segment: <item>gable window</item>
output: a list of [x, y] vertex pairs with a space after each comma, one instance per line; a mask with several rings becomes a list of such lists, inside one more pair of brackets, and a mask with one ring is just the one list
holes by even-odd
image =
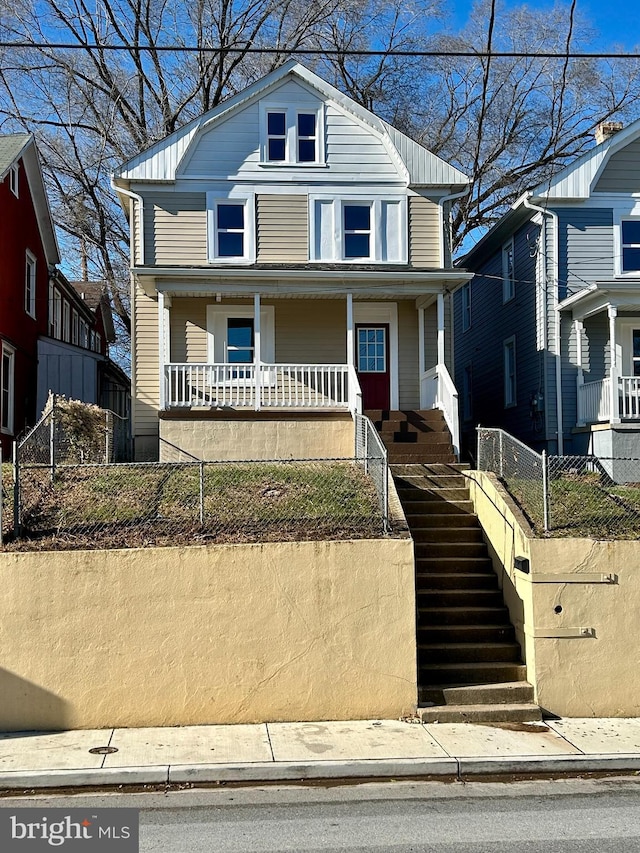
[[235, 194], [231, 195], [209, 192], [207, 196], [208, 236], [208, 256], [210, 262], [227, 263], [252, 263], [255, 259], [255, 219], [253, 194]]
[[370, 259], [371, 253], [371, 204], [363, 205], [348, 203], [343, 206], [343, 243], [344, 257], [349, 259], [356, 258]]
[[517, 402], [516, 395], [516, 365], [515, 336], [504, 341], [503, 346], [504, 382], [504, 404], [505, 408], [515, 406]]
[[471, 282], [466, 282], [461, 289], [461, 303], [462, 325], [462, 330], [467, 331], [471, 326]]
[[406, 197], [386, 198], [373, 197], [365, 198], [355, 196], [340, 198], [321, 196], [310, 196], [309, 217], [309, 253], [311, 261], [346, 261], [356, 263], [360, 261], [407, 263], [407, 206]]
[[14, 427], [14, 382], [15, 360], [15, 349], [3, 341], [1, 348], [2, 354], [2, 362], [0, 374], [0, 426], [3, 432], [9, 433], [13, 433]]
[[286, 112], [275, 112], [269, 111], [267, 114], [267, 160], [270, 162], [281, 162], [286, 160], [287, 124], [287, 117]]
[[621, 220], [622, 267], [622, 272], [635, 272], [640, 271], [640, 218]]
[[36, 259], [34, 255], [27, 250], [26, 252], [25, 271], [25, 312], [34, 319], [36, 315]]
[[15, 165], [10, 168], [9, 173], [9, 186], [12, 193], [17, 197], [19, 197], [19, 170], [17, 165]]
[[515, 292], [514, 253], [514, 247], [513, 238], [502, 247], [502, 272], [503, 294], [503, 303], [509, 301], [515, 297]]
[[297, 160], [301, 163], [312, 163], [316, 161], [316, 136], [317, 118], [315, 113], [303, 113], [301, 112], [297, 114]]

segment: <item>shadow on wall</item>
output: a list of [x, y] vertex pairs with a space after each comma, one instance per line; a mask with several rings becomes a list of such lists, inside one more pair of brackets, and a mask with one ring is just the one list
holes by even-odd
[[0, 731], [20, 731], [27, 732], [37, 730], [55, 731], [68, 729], [71, 725], [71, 707], [70, 703], [51, 692], [7, 670], [0, 669]]

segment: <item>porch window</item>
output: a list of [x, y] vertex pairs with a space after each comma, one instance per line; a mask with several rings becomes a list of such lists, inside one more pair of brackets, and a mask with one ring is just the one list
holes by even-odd
[[504, 404], [505, 408], [515, 406], [517, 402], [516, 397], [516, 367], [515, 336], [504, 341], [503, 348], [504, 378]]
[[241, 318], [229, 317], [227, 321], [227, 362], [231, 364], [252, 364], [254, 357], [254, 320], [251, 318]]
[[267, 160], [270, 162], [286, 161], [286, 152], [287, 130], [286, 112], [282, 111], [275, 112], [269, 111], [267, 114]]
[[26, 251], [25, 274], [25, 312], [34, 319], [36, 315], [36, 257], [28, 250]]
[[371, 252], [371, 205], [346, 204], [343, 209], [343, 234], [344, 254], [345, 258], [370, 258]]
[[386, 342], [385, 329], [381, 328], [374, 328], [360, 327], [358, 330], [358, 372], [377, 373], [385, 373], [387, 361], [386, 350]]
[[14, 427], [14, 381], [15, 359], [15, 350], [9, 345], [3, 342], [1, 347], [2, 353], [2, 359], [0, 391], [0, 425], [3, 432], [13, 433]]
[[502, 272], [503, 294], [503, 304], [515, 297], [514, 250], [514, 243], [512, 238], [502, 247]]
[[637, 377], [640, 376], [640, 329], [633, 329], [632, 334], [632, 345], [633, 349], [632, 356], [632, 362], [633, 376]]
[[632, 219], [622, 220], [621, 225], [622, 247], [622, 272], [635, 272], [640, 271], [640, 218]]

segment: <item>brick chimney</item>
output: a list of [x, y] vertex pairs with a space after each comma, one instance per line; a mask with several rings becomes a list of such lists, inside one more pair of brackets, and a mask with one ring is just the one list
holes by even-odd
[[595, 136], [596, 144], [600, 144], [608, 139], [623, 128], [623, 123], [616, 121], [603, 121], [597, 125], [594, 132]]

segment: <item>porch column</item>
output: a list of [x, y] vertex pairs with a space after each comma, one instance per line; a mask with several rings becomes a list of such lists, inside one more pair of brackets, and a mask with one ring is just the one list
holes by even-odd
[[354, 367], [355, 365], [354, 329], [353, 314], [353, 298], [352, 293], [347, 293], [346, 298], [346, 348], [347, 346], [346, 357], [347, 365]]
[[437, 360], [438, 366], [444, 366], [445, 362], [445, 322], [444, 299], [444, 294], [440, 292], [437, 296]]
[[424, 308], [418, 308], [418, 322], [419, 326], [418, 330], [419, 334], [418, 336], [419, 350], [418, 357], [419, 361], [418, 368], [419, 396], [421, 409], [426, 406], [422, 398], [422, 375], [425, 370], [425, 329], [424, 325], [425, 317], [425, 313]]
[[164, 410], [170, 402], [167, 398], [167, 383], [165, 377], [165, 367], [170, 361], [170, 314], [171, 298], [162, 291], [158, 291], [158, 357], [159, 379], [159, 410]]
[[618, 393], [618, 373], [616, 361], [616, 329], [617, 307], [612, 305], [608, 305], [609, 329], [610, 357], [610, 423], [620, 423]]
[[582, 394], [582, 388], [584, 384], [583, 361], [582, 357], [583, 329], [583, 325], [582, 321], [575, 319], [574, 326], [576, 341], [577, 365], [577, 426], [585, 426], [584, 402]]
[[261, 310], [261, 306], [260, 293], [254, 294], [254, 360], [255, 382], [255, 394], [254, 407], [257, 412], [261, 407], [261, 328], [260, 324]]

